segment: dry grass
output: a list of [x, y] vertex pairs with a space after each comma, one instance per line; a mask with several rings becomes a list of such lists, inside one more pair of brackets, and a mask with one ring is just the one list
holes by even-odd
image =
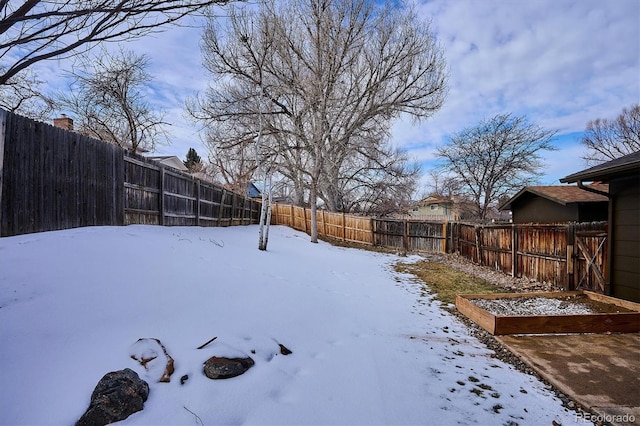
[[416, 263], [405, 263], [401, 262], [395, 265], [395, 271], [402, 273], [409, 273], [414, 275], [426, 285], [437, 300], [439, 300], [446, 304], [454, 304], [456, 295], [459, 294], [484, 294], [505, 292], [505, 288], [501, 288], [482, 279], [454, 269], [448, 266], [439, 263], [426, 260], [422, 260]]

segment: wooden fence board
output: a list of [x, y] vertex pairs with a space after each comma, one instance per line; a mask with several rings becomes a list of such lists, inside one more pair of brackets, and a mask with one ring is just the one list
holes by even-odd
[[2, 223], [3, 209], [1, 208], [2, 204], [2, 197], [4, 174], [3, 170], [4, 168], [4, 158], [5, 146], [6, 128], [8, 112], [0, 109], [0, 231], [2, 228]]

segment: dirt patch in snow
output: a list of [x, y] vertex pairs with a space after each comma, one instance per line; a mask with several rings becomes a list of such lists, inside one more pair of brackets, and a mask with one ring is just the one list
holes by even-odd
[[467, 273], [476, 277], [481, 278], [494, 285], [504, 289], [508, 292], [544, 292], [562, 291], [562, 288], [551, 283], [541, 282], [524, 277], [513, 277], [502, 272], [502, 271], [493, 269], [488, 266], [480, 266], [461, 256], [453, 254], [444, 254], [439, 253], [424, 255], [429, 260], [444, 264], [456, 270]]

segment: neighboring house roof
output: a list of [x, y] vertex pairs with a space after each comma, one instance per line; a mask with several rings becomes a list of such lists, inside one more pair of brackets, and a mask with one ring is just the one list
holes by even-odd
[[[567, 186], [532, 186], [526, 187], [521, 190], [514, 196], [499, 206], [498, 210], [510, 210], [513, 203], [518, 199], [528, 194], [533, 194], [561, 205], [580, 203], [603, 202], [609, 202], [606, 196], [587, 191], [575, 186], [565, 185]], [[594, 184], [588, 186], [601, 192], [608, 192], [608, 185], [600, 184]]]
[[427, 206], [435, 204], [453, 204], [454, 202], [451, 198], [437, 197], [431, 196], [416, 202], [414, 205], [419, 206]]
[[608, 181], [614, 176], [618, 177], [640, 173], [640, 151], [624, 156], [595, 166], [576, 173], [572, 174], [560, 179], [561, 183], [571, 183], [581, 181]]
[[262, 182], [249, 182], [247, 186], [247, 196], [251, 198], [255, 198], [263, 196], [262, 195]]
[[154, 160], [166, 166], [171, 167], [180, 171], [187, 172], [188, 168], [184, 164], [177, 156], [147, 156], [148, 159]]

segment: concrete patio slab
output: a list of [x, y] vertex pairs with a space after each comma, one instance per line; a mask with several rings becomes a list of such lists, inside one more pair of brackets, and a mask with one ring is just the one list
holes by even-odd
[[587, 409], [592, 411], [610, 423], [618, 425], [640, 425], [640, 333], [622, 333], [620, 334], [564, 334], [542, 335], [517, 335], [495, 336], [499, 341], [559, 390]]

